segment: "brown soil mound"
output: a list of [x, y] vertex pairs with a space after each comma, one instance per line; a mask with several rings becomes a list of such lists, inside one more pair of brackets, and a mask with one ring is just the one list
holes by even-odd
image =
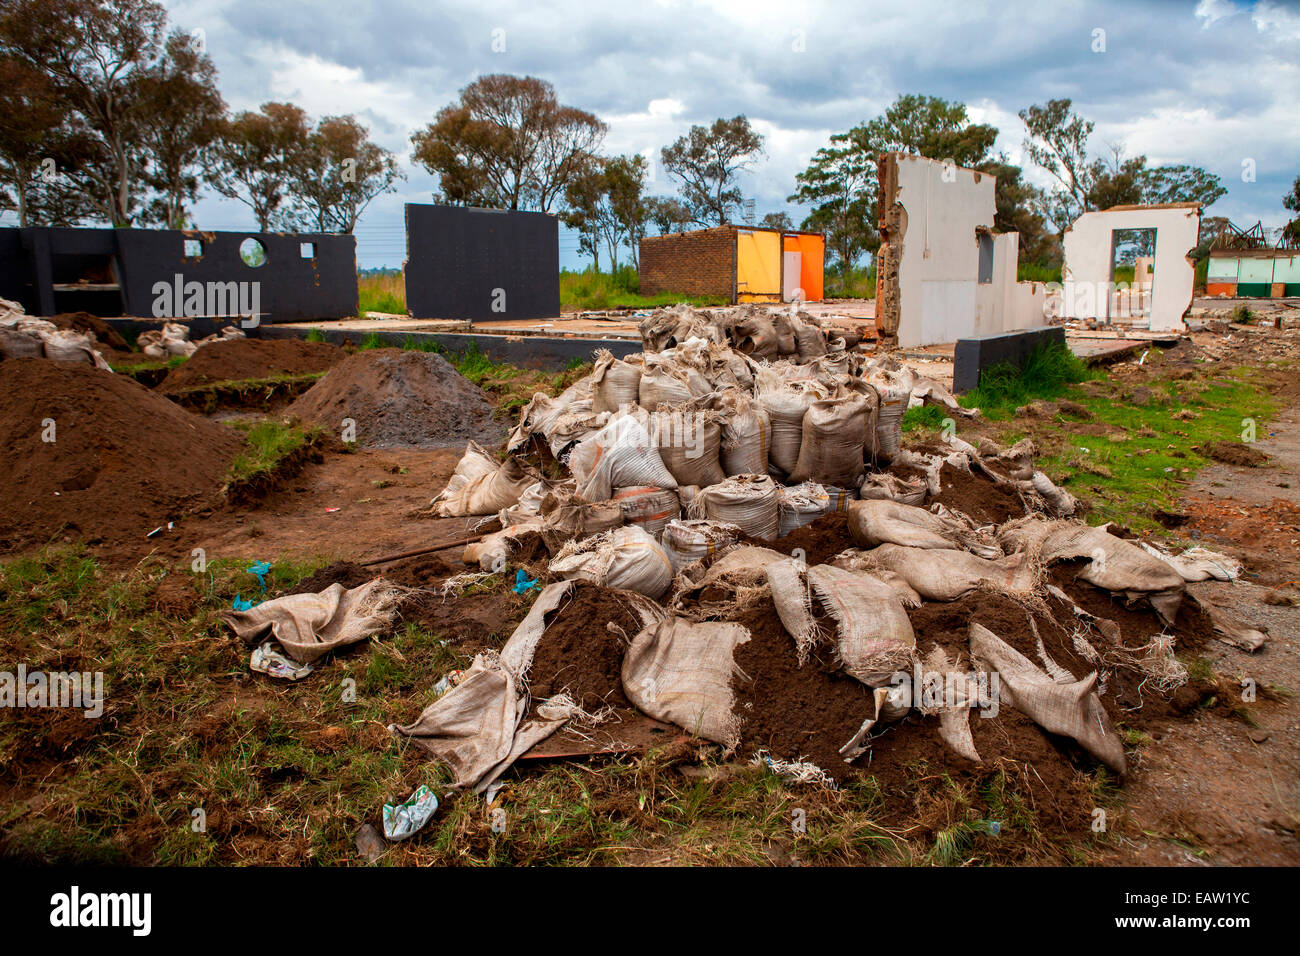
[[795, 530], [788, 535], [771, 540], [765, 540], [743, 536], [743, 543], [765, 548], [785, 554], [793, 554], [796, 549], [802, 549], [805, 555], [805, 561], [810, 566], [829, 562], [834, 557], [846, 549], [857, 547], [848, 530], [847, 513], [832, 513], [823, 516]]
[[[529, 675], [530, 690], [535, 700], [543, 700], [567, 691], [587, 712], [595, 712], [608, 705], [623, 709], [631, 706], [623, 691], [621, 675], [623, 657], [628, 643], [641, 629], [640, 621], [619, 592], [580, 581], [572, 590], [569, 598], [548, 619], [546, 632], [537, 645]], [[622, 633], [608, 628], [609, 623], [615, 625]]]
[[170, 371], [160, 388], [162, 392], [172, 394], [186, 389], [218, 382], [255, 380], [284, 375], [296, 375], [326, 371], [343, 359], [344, 353], [336, 345], [293, 339], [249, 339], [245, 338], [213, 343], [199, 348], [185, 363]]
[[929, 503], [941, 503], [952, 510], [962, 512], [981, 524], [995, 523], [1000, 524], [1009, 519], [1024, 516], [1026, 512], [1023, 501], [1016, 490], [1004, 484], [998, 484], [979, 474], [966, 474], [945, 463], [940, 470], [940, 495], [929, 498]]
[[1197, 446], [1194, 450], [1214, 460], [1231, 465], [1243, 467], [1257, 467], [1266, 463], [1269, 459], [1268, 455], [1240, 441], [1215, 441], [1203, 446]]
[[[84, 366], [33, 359], [5, 362], [5, 387], [0, 394], [0, 485], [6, 489], [7, 505], [0, 514], [0, 552], [43, 542], [63, 530], [90, 543], [144, 542], [146, 534], [214, 496], [243, 441], [228, 427], [199, 418], [124, 376]], [[55, 442], [43, 442], [43, 419], [55, 421]]]
[[130, 352], [130, 347], [120, 333], [101, 317], [85, 312], [62, 313], [47, 319], [59, 328], [92, 333], [99, 344], [107, 349], [126, 352]]
[[493, 416], [493, 409], [479, 388], [466, 380], [439, 354], [411, 350], [377, 349], [361, 351], [344, 359], [286, 411], [290, 414], [337, 434], [345, 417], [355, 421], [358, 441], [381, 447], [407, 446], [424, 447], [459, 446], [472, 439], [493, 447], [504, 438], [505, 429]]
[[804, 666], [799, 668], [794, 643], [780, 622], [770, 596], [765, 595], [744, 607], [734, 619], [750, 631], [751, 639], [737, 647], [734, 658], [739, 672], [731, 683], [737, 699], [733, 712], [742, 721], [740, 753], [746, 757], [763, 748], [773, 757], [809, 760], [838, 780], [847, 777], [852, 769], [837, 751], [854, 735], [865, 719], [875, 714], [870, 689], [837, 668], [830, 647], [819, 647]]

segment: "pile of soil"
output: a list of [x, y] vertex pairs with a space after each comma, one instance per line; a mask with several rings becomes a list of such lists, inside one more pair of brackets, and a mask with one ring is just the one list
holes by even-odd
[[940, 503], [953, 510], [964, 513], [980, 524], [1002, 523], [1010, 519], [1025, 516], [1026, 510], [1018, 491], [1008, 485], [996, 483], [981, 474], [967, 474], [945, 463], [940, 469], [940, 494], [929, 499], [928, 503]]
[[774, 757], [809, 760], [840, 781], [853, 772], [838, 751], [857, 731], [865, 719], [875, 714], [871, 690], [836, 667], [830, 645], [818, 647], [805, 665], [799, 668], [794, 644], [780, 621], [770, 596], [766, 595], [744, 607], [733, 619], [750, 631], [751, 639], [737, 647], [734, 658], [738, 671], [731, 682], [735, 697], [734, 715], [742, 721], [740, 753], [747, 757], [761, 748]]
[[191, 388], [222, 382], [258, 380], [283, 375], [299, 375], [327, 371], [344, 357], [343, 351], [333, 344], [293, 339], [252, 339], [246, 338], [217, 342], [200, 347], [185, 363], [170, 371], [160, 388], [162, 392], [172, 394]]
[[[0, 393], [0, 485], [6, 489], [7, 505], [0, 513], [0, 552], [42, 543], [61, 532], [92, 544], [137, 541], [143, 545], [147, 533], [214, 499], [243, 440], [233, 430], [190, 413], [127, 377], [86, 366], [35, 359], [22, 359], [5, 362], [5, 387]], [[53, 419], [55, 442], [43, 441], [45, 419]]]
[[1258, 467], [1270, 460], [1268, 455], [1240, 441], [1215, 441], [1202, 446], [1197, 446], [1194, 450], [1201, 454], [1220, 462], [1239, 467]]
[[826, 563], [844, 550], [857, 547], [849, 532], [846, 513], [831, 513], [822, 516], [784, 536], [770, 541], [741, 535], [741, 543], [765, 548], [785, 554], [793, 554], [796, 549], [803, 549], [806, 563], [810, 566]]
[[130, 352], [130, 346], [117, 330], [102, 318], [87, 312], [71, 312], [53, 316], [46, 319], [59, 328], [93, 334], [97, 342], [107, 349], [123, 352]]
[[358, 441], [381, 447], [436, 447], [459, 446], [472, 439], [491, 447], [503, 440], [506, 428], [493, 417], [493, 408], [480, 389], [461, 376], [441, 355], [422, 351], [374, 348], [348, 356], [288, 408], [288, 414], [337, 434], [343, 418], [355, 420]]
[[[577, 582], [564, 603], [548, 617], [546, 631], [536, 648], [529, 674], [530, 691], [535, 701], [547, 699], [563, 692], [568, 692], [583, 709], [593, 713], [608, 705], [623, 709], [631, 706], [623, 691], [621, 672], [626, 645], [641, 629], [640, 620], [618, 592], [585, 582]], [[621, 632], [608, 628], [609, 623], [615, 625]]]

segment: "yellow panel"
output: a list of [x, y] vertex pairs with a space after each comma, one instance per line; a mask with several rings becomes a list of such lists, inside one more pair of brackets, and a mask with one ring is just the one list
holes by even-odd
[[737, 298], [741, 301], [756, 301], [750, 296], [774, 296], [776, 301], [781, 301], [781, 235], [776, 232], [755, 232], [739, 231], [737, 235]]

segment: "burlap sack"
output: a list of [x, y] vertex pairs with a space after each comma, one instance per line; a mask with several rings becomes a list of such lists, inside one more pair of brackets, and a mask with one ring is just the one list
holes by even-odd
[[621, 528], [566, 545], [549, 565], [550, 572], [568, 580], [584, 579], [605, 587], [633, 590], [654, 599], [660, 598], [672, 584], [674, 572], [671, 560], [655, 539], [637, 526]]
[[1084, 679], [1068, 683], [1059, 683], [1027, 658], [980, 624], [972, 623], [970, 627], [970, 646], [972, 655], [978, 663], [999, 678], [999, 702], [1007, 704], [1029, 717], [1049, 732], [1073, 738], [1087, 751], [1122, 776], [1126, 773], [1126, 760], [1123, 745], [1095, 691], [1098, 675], [1094, 672]]
[[780, 487], [778, 491], [778, 535], [783, 537], [827, 514], [832, 508], [832, 499], [826, 488], [814, 482], [806, 482], [796, 486]]
[[808, 408], [817, 400], [824, 397], [824, 387], [815, 382], [796, 382], [772, 390], [760, 391], [758, 398], [761, 406], [769, 416], [772, 436], [769, 454], [769, 466], [779, 471], [782, 476], [791, 474], [797, 466], [803, 435], [803, 420]]
[[892, 588], [868, 573], [847, 571], [831, 565], [819, 565], [808, 569], [807, 576], [809, 586], [827, 612], [838, 624], [837, 655], [847, 673], [870, 686], [883, 686], [896, 671], [910, 667], [915, 647], [915, 636], [905, 608]]
[[981, 762], [970, 728], [970, 711], [978, 696], [978, 691], [970, 686], [969, 675], [965, 674], [950, 660], [942, 647], [937, 644], [925, 658], [923, 669], [926, 674], [938, 676], [944, 686], [956, 691], [956, 696], [934, 709], [922, 709], [926, 714], [937, 713], [940, 722], [939, 735], [946, 745], [957, 755], [974, 762]]
[[747, 536], [766, 540], [776, 539], [779, 531], [779, 500], [778, 487], [769, 476], [741, 475], [728, 478], [722, 482], [700, 490], [692, 503], [690, 516], [694, 518], [704, 517], [738, 526]]
[[740, 529], [733, 525], [706, 519], [687, 520], [675, 519], [669, 521], [662, 532], [661, 543], [673, 564], [676, 572], [696, 562], [710, 558], [736, 543], [740, 534]]
[[[773, 360], [781, 354], [781, 343], [778, 336], [778, 331], [772, 316], [755, 312], [740, 319], [731, 326], [729, 333], [733, 345], [739, 352], [757, 360]], [[794, 348], [788, 348], [785, 353], [793, 352]], [[793, 335], [789, 344], [793, 346]]]
[[44, 354], [44, 339], [39, 331], [22, 329], [15, 326], [11, 327], [0, 328], [0, 358], [7, 359], [30, 358], [41, 358]]
[[773, 560], [764, 567], [766, 578], [778, 616], [784, 628], [794, 641], [799, 665], [805, 664], [811, 650], [824, 637], [812, 614], [812, 592], [806, 578], [806, 564], [794, 559]]
[[670, 615], [656, 625], [644, 629], [636, 637], [624, 655], [622, 677], [624, 693], [635, 706], [654, 718], [673, 723], [703, 739], [731, 747], [738, 745], [740, 724], [732, 714], [735, 700], [731, 682], [737, 671], [734, 659], [735, 647], [751, 639], [748, 630], [739, 624], [714, 622], [694, 623]]
[[380, 577], [356, 588], [348, 589], [337, 583], [318, 593], [300, 593], [268, 600], [246, 611], [224, 611], [220, 616], [240, 640], [251, 646], [270, 638], [279, 643], [289, 657], [300, 663], [314, 662], [333, 650], [364, 640], [390, 625], [394, 618], [403, 592]]
[[1032, 592], [1039, 576], [1036, 567], [1026, 554], [1018, 553], [995, 560], [982, 559], [966, 551], [914, 548], [884, 543], [866, 554], [870, 564], [896, 573], [925, 600], [955, 601], [981, 586], [1010, 593]]
[[764, 475], [768, 473], [771, 425], [767, 412], [747, 395], [736, 389], [728, 389], [719, 396], [719, 404], [721, 409], [722, 437], [720, 452], [720, 463], [725, 476], [748, 474]]
[[1148, 553], [1141, 548], [1102, 529], [1067, 520], [1054, 521], [1031, 516], [1004, 524], [999, 530], [999, 538], [1005, 548], [1018, 550], [1035, 556], [1045, 564], [1063, 560], [1086, 558], [1091, 560], [1078, 571], [1080, 579], [1133, 601], [1145, 597], [1165, 623], [1172, 624], [1185, 592], [1183, 576], [1165, 561]]
[[567, 543], [622, 527], [623, 515], [621, 506], [615, 501], [586, 502], [576, 498], [572, 491], [566, 488], [557, 488], [548, 493], [539, 508], [542, 521], [541, 534], [548, 551], [554, 555], [559, 553]]
[[878, 460], [886, 462], [892, 461], [901, 448], [901, 422], [909, 403], [910, 393], [906, 386], [886, 378], [871, 380], [879, 396], [876, 433], [876, 452]]
[[810, 481], [856, 488], [864, 472], [864, 446], [867, 440], [867, 402], [862, 396], [852, 394], [842, 398], [820, 400], [812, 403], [803, 417], [800, 448], [795, 467], [789, 478], [792, 483]]
[[918, 506], [923, 504], [927, 494], [927, 483], [924, 478], [902, 479], [887, 472], [873, 472], [865, 474], [859, 489], [859, 497], [865, 500], [889, 500], [908, 505]]
[[593, 411], [598, 412], [615, 412], [625, 405], [639, 402], [639, 390], [641, 370], [638, 364], [616, 358], [607, 350], [598, 350], [592, 375], [593, 395]]
[[653, 358], [648, 357], [639, 382], [639, 405], [647, 411], [656, 411], [660, 405], [681, 405], [709, 394], [711, 389], [706, 379], [696, 370], [682, 365], [664, 352], [659, 357]]
[[517, 758], [560, 728], [578, 709], [572, 700], [562, 695], [538, 706], [533, 719], [523, 720], [530, 706], [525, 682], [535, 649], [546, 628], [546, 615], [558, 609], [573, 585], [566, 581], [546, 586], [499, 655], [488, 653], [477, 656], [461, 682], [424, 709], [412, 724], [390, 728], [446, 764], [452, 772], [454, 788], [472, 788], [475, 793], [485, 791]]
[[992, 536], [973, 528], [954, 513], [936, 514], [919, 507], [882, 499], [852, 502], [849, 507], [849, 531], [855, 542], [866, 549], [887, 543], [916, 548], [944, 549], [961, 548], [989, 560], [1001, 557], [1003, 552]]
[[611, 500], [618, 503], [623, 515], [624, 524], [638, 526], [657, 539], [668, 524], [679, 517], [681, 510], [677, 491], [652, 487], [616, 488]]
[[580, 441], [569, 456], [568, 465], [577, 482], [579, 496], [589, 501], [608, 500], [615, 487], [650, 486], [675, 489], [678, 483], [664, 465], [655, 441], [634, 414], [618, 414], [603, 428]]
[[679, 485], [693, 485], [704, 487], [720, 482], [726, 477], [719, 462], [719, 454], [722, 431], [717, 414], [693, 404], [670, 409], [662, 408], [650, 415], [649, 431], [656, 444], [663, 463]]
[[447, 486], [431, 503], [436, 515], [444, 517], [494, 514], [517, 503], [524, 491], [537, 481], [537, 476], [527, 470], [523, 464], [513, 457], [500, 464], [478, 443], [470, 441]]

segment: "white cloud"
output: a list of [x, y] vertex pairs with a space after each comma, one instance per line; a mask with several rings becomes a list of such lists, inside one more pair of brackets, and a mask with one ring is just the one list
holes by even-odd
[[1199, 0], [1195, 10], [1195, 16], [1199, 19], [1203, 20], [1202, 29], [1207, 30], [1218, 21], [1232, 16], [1240, 12], [1236, 4], [1228, 0]]

